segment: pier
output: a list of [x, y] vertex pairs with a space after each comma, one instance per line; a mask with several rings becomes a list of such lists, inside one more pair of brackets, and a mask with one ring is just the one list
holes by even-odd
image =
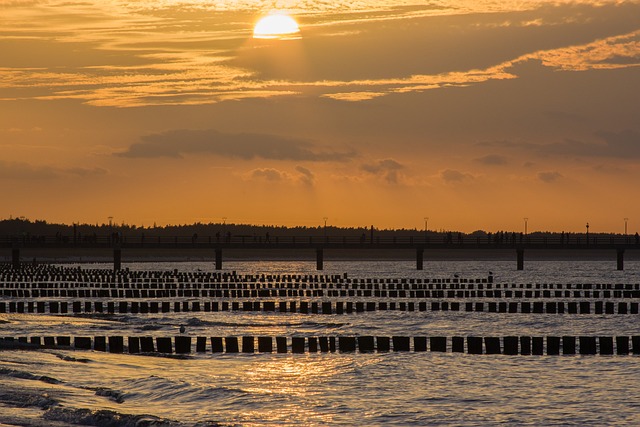
[[542, 254], [555, 254], [561, 257], [567, 256], [576, 259], [588, 259], [597, 254], [611, 260], [617, 270], [624, 270], [625, 255], [638, 252], [640, 243], [635, 237], [627, 235], [559, 237], [555, 238], [523, 236], [497, 240], [491, 238], [468, 236], [454, 240], [445, 235], [423, 236], [376, 237], [372, 234], [369, 238], [341, 236], [283, 236], [266, 239], [255, 236], [242, 235], [225, 237], [213, 236], [198, 238], [179, 236], [140, 236], [116, 238], [106, 236], [89, 239], [61, 239], [54, 236], [44, 236], [34, 239], [6, 236], [0, 239], [0, 248], [5, 248], [5, 258], [10, 259], [14, 268], [19, 268], [22, 262], [28, 262], [34, 258], [33, 253], [86, 258], [97, 253], [112, 260], [114, 270], [121, 269], [128, 256], [145, 254], [148, 259], [151, 253], [159, 257], [169, 253], [187, 256], [196, 253], [212, 260], [217, 270], [222, 270], [225, 254], [281, 254], [285, 257], [290, 256], [313, 258], [314, 253], [318, 272], [324, 269], [326, 257], [337, 253], [354, 255], [361, 259], [375, 259], [379, 253], [396, 253], [406, 257], [408, 253], [414, 253], [416, 269], [423, 270], [430, 258], [466, 256], [470, 258], [492, 257], [496, 254], [514, 259], [517, 270], [524, 270], [526, 256], [536, 257]]

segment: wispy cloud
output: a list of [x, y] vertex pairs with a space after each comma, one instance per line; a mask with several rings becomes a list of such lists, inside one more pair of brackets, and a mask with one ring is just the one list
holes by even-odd
[[537, 174], [538, 179], [546, 183], [552, 183], [557, 181], [563, 177], [559, 172], [555, 171], [542, 171]]
[[440, 172], [440, 178], [446, 183], [450, 184], [473, 180], [473, 175], [469, 173], [462, 172], [458, 170], [451, 169], [447, 169]]
[[[534, 60], [551, 69], [576, 72], [581, 71], [635, 67], [640, 65], [640, 30], [602, 38], [593, 41], [537, 50], [505, 60], [498, 60], [490, 66], [432, 73], [418, 72], [409, 76], [393, 75], [383, 78], [359, 79], [321, 78], [309, 81], [288, 78], [262, 79], [257, 70], [232, 64], [230, 60], [238, 55], [252, 29], [238, 22], [225, 22], [217, 15], [192, 15], [187, 12], [194, 2], [179, 1], [119, 3], [107, 1], [103, 4], [87, 2], [73, 6], [65, 3], [37, 3], [38, 7], [27, 7], [30, 3], [11, 1], [8, 6], [18, 8], [18, 12], [4, 16], [0, 29], [5, 41], [33, 37], [41, 42], [36, 52], [32, 46], [28, 67], [19, 58], [0, 69], [0, 85], [3, 100], [32, 99], [50, 100], [75, 99], [94, 106], [135, 107], [154, 105], [197, 105], [224, 101], [283, 96], [325, 97], [344, 102], [365, 102], [390, 94], [418, 92], [455, 86], [462, 87], [498, 80], [518, 78], [518, 65]], [[520, 21], [509, 20], [509, 26], [547, 25], [549, 12], [544, 10], [545, 18], [539, 22], [532, 13]], [[424, 18], [426, 8], [406, 8], [390, 14], [393, 19], [408, 19], [415, 12]], [[233, 2], [228, 8], [258, 10], [267, 3]], [[460, 10], [484, 10], [489, 7], [469, 3], [460, 4]], [[185, 11], [169, 19], [159, 11], [168, 8]], [[201, 9], [225, 7], [219, 2], [202, 2]], [[598, 8], [585, 9], [583, 22], [589, 22], [589, 14], [597, 16]], [[503, 12], [517, 10], [523, 7], [511, 4], [504, 7]], [[360, 23], [368, 21], [367, 15], [359, 14], [353, 17]], [[321, 8], [319, 3], [305, 3], [305, 8]], [[433, 13], [447, 14], [453, 12], [435, 9]], [[541, 7], [544, 3], [533, 3], [528, 8]], [[348, 2], [355, 11], [362, 6]], [[343, 17], [345, 28], [349, 27], [347, 18]], [[638, 10], [626, 4], [631, 13]], [[558, 25], [571, 23], [551, 22]]]
[[23, 162], [12, 162], [0, 161], [0, 179], [28, 179], [43, 180], [62, 177], [85, 177], [106, 175], [108, 171], [102, 168], [78, 168], [80, 167], [66, 168], [57, 167], [46, 165], [33, 165]]
[[478, 162], [485, 165], [494, 166], [499, 166], [506, 165], [508, 162], [506, 156], [498, 154], [490, 154], [474, 159]]
[[617, 131], [598, 131], [593, 135], [600, 141], [597, 143], [589, 142], [589, 143], [573, 139], [566, 138], [559, 142], [544, 144], [536, 144], [528, 142], [506, 141], [501, 141], [485, 142], [477, 145], [488, 147], [494, 147], [514, 149], [520, 149], [533, 152], [539, 155], [544, 156], [587, 157], [631, 159], [640, 159], [640, 132], [632, 129]]

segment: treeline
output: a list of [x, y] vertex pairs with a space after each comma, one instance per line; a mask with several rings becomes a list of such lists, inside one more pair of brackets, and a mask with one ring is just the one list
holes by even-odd
[[[359, 236], [363, 234], [368, 237], [373, 230], [378, 237], [407, 237], [423, 235], [435, 236], [442, 235], [454, 240], [463, 237], [482, 237], [487, 236], [508, 239], [522, 235], [521, 231], [501, 231], [493, 233], [480, 230], [469, 233], [463, 233], [452, 230], [441, 231], [412, 229], [379, 229], [372, 226], [362, 227], [341, 227], [329, 226], [306, 227], [300, 226], [294, 227], [225, 223], [200, 223], [160, 226], [140, 226], [125, 224], [70, 224], [49, 223], [43, 220], [31, 221], [25, 217], [0, 220], [0, 235], [5, 236], [25, 237], [50, 236], [101, 236], [117, 234], [121, 236], [137, 237], [144, 236], [179, 237], [228, 235], [252, 237], [269, 235], [273, 237], [280, 236], [296, 237], [323, 236]], [[531, 237], [548, 237], [581, 233], [573, 233], [543, 232], [538, 231], [527, 234]], [[599, 233], [592, 236], [611, 236], [613, 233]]]

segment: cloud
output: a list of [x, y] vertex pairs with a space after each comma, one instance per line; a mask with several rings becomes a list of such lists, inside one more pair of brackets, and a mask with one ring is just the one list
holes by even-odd
[[251, 170], [245, 175], [246, 179], [253, 180], [261, 180], [271, 182], [291, 183], [303, 185], [309, 187], [313, 186], [315, 181], [315, 176], [311, 170], [301, 166], [297, 166], [294, 170], [298, 173], [291, 173], [273, 168], [259, 168]]
[[0, 161], [0, 179], [51, 179], [61, 177], [85, 177], [101, 175], [106, 175], [108, 171], [101, 168], [61, 168], [49, 166], [36, 166], [21, 162], [12, 162]]
[[334, 151], [325, 149], [308, 140], [266, 134], [250, 133], [225, 133], [214, 130], [173, 130], [164, 133], [148, 135], [141, 137], [142, 141], [131, 145], [126, 151], [114, 154], [121, 157], [136, 158], [157, 158], [162, 157], [181, 158], [189, 154], [205, 154], [247, 160], [258, 158], [273, 160], [283, 160], [325, 162], [330, 161], [343, 162], [355, 157], [356, 153], [352, 151]]
[[448, 183], [454, 183], [461, 182], [474, 178], [471, 174], [461, 172], [461, 171], [449, 169], [445, 169], [440, 174], [441, 179]]
[[607, 146], [601, 151], [613, 157], [640, 157], [640, 132], [632, 130], [625, 130], [618, 132], [600, 131], [596, 132], [596, 136], [603, 140]]
[[315, 176], [310, 170], [306, 168], [301, 166], [297, 166], [296, 171], [300, 174], [298, 178], [301, 183], [308, 186], [313, 186], [315, 182]]
[[399, 179], [399, 171], [405, 168], [402, 164], [393, 159], [383, 159], [376, 162], [362, 165], [362, 170], [369, 173], [380, 177], [384, 179], [387, 183], [392, 184], [397, 184]]
[[252, 170], [250, 174], [251, 178], [256, 179], [263, 179], [269, 181], [282, 181], [288, 179], [288, 175], [286, 173], [273, 168], [260, 168]]
[[486, 155], [482, 157], [475, 159], [478, 162], [487, 165], [493, 166], [497, 166], [506, 165], [507, 163], [507, 159], [505, 156], [496, 154], [489, 154], [491, 155]]
[[488, 147], [495, 147], [511, 149], [522, 149], [534, 152], [540, 155], [547, 156], [556, 156], [597, 157], [631, 159], [640, 159], [640, 132], [630, 129], [619, 131], [597, 131], [594, 135], [602, 142], [598, 143], [587, 143], [569, 138], [565, 138], [563, 141], [549, 144], [537, 144], [526, 142], [502, 141], [489, 141], [478, 144], [479, 146]]
[[563, 177], [559, 172], [555, 171], [544, 171], [542, 172], [538, 172], [537, 176], [539, 180], [540, 180], [546, 183], [551, 183], [555, 182]]

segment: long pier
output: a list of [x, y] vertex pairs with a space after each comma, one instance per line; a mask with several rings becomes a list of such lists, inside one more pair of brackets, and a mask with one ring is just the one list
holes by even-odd
[[11, 262], [15, 269], [20, 267], [22, 253], [31, 250], [47, 250], [60, 252], [89, 253], [94, 250], [112, 251], [114, 270], [120, 270], [128, 252], [160, 252], [169, 251], [187, 253], [194, 250], [211, 254], [217, 270], [222, 270], [224, 252], [230, 251], [236, 252], [277, 251], [299, 253], [303, 251], [315, 252], [317, 270], [323, 270], [325, 254], [334, 251], [346, 251], [366, 256], [373, 256], [375, 251], [411, 251], [415, 253], [416, 269], [423, 270], [425, 253], [463, 252], [463, 251], [488, 254], [499, 251], [513, 253], [518, 271], [524, 269], [525, 253], [545, 252], [571, 253], [579, 258], [587, 258], [597, 251], [610, 253], [618, 270], [624, 270], [625, 252], [640, 250], [640, 242], [637, 237], [627, 235], [595, 236], [584, 235], [567, 237], [515, 236], [497, 239], [485, 236], [467, 236], [454, 239], [448, 235], [383, 237], [315, 236], [304, 237], [294, 236], [270, 237], [242, 235], [221, 237], [149, 236], [122, 237], [114, 236], [63, 238], [52, 236], [41, 236], [37, 238], [6, 236], [0, 239], [0, 247], [11, 252]]

